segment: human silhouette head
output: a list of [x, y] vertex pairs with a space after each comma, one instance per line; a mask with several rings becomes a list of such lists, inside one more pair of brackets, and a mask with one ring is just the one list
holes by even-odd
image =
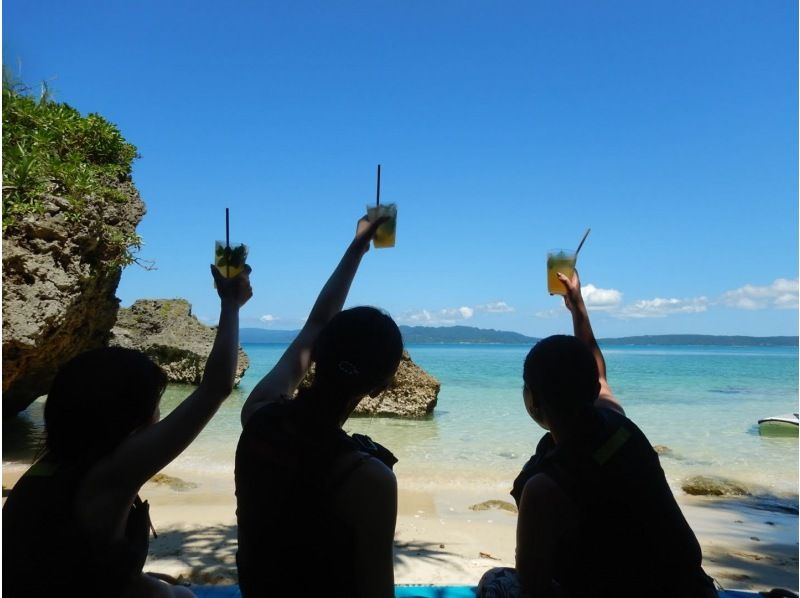
[[167, 382], [166, 374], [143, 353], [130, 349], [113, 347], [90, 350], [75, 357], [60, 368], [53, 381], [45, 405], [44, 413], [47, 449], [55, 457], [68, 459], [83, 458], [96, 459], [113, 451], [120, 442], [138, 428], [151, 422]]
[[390, 383], [402, 357], [403, 345], [400, 331], [391, 317], [374, 307], [362, 306], [341, 311], [332, 318], [320, 333], [312, 349], [312, 357], [316, 368], [313, 386], [325, 400], [327, 410], [336, 415], [349, 415], [348, 409], [355, 406], [363, 396], [380, 392]]
[[[590, 349], [577, 337], [562, 335], [554, 335], [539, 341], [529, 352], [524, 362], [523, 377], [527, 391], [530, 393], [535, 408], [543, 411], [550, 423], [554, 420], [565, 422], [585, 411], [592, 406], [600, 391], [599, 376], [596, 362]], [[532, 417], [542, 424], [529, 406]]]

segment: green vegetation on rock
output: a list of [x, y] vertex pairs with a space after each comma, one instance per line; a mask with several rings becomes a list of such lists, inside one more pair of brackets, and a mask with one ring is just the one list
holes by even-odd
[[[95, 211], [99, 203], [113, 202], [122, 203], [129, 200], [123, 188], [130, 183], [133, 160], [138, 157], [136, 147], [125, 140], [116, 126], [94, 112], [85, 117], [67, 104], [54, 102], [45, 85], [38, 99], [33, 96], [30, 89], [12, 79], [4, 67], [3, 79], [3, 233], [19, 225], [25, 216], [43, 214], [48, 196], [56, 196], [68, 200], [69, 208], [62, 214], [67, 221], [79, 222], [88, 216], [89, 204]], [[102, 232], [105, 242], [114, 246], [125, 246], [121, 263], [113, 265], [125, 265], [133, 260], [129, 249], [140, 247], [140, 238], [134, 233], [123, 233], [111, 226], [104, 226]]]

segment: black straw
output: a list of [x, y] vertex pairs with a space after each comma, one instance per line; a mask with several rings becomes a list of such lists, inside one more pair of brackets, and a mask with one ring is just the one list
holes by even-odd
[[378, 164], [377, 169], [377, 181], [376, 202], [376, 206], [380, 206], [380, 192], [381, 170], [381, 166], [382, 165]]
[[229, 264], [230, 256], [229, 233], [229, 208], [226, 207], [225, 212], [226, 239], [226, 277], [229, 277]]

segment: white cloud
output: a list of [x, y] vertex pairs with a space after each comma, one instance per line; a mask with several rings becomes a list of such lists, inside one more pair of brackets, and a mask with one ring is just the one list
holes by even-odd
[[700, 297], [687, 299], [667, 298], [656, 298], [648, 300], [641, 300], [614, 310], [613, 315], [622, 319], [653, 318], [659, 318], [675, 314], [699, 313], [707, 311], [709, 303], [707, 297]]
[[472, 318], [475, 310], [471, 307], [464, 306], [457, 308], [446, 308], [435, 311], [431, 311], [424, 309], [414, 312], [408, 312], [398, 317], [399, 321], [417, 325], [451, 325]]
[[[677, 314], [689, 314], [706, 312], [711, 307], [722, 305], [745, 310], [755, 310], [771, 308], [784, 309], [798, 309], [799, 284], [797, 279], [792, 280], [781, 278], [766, 286], [746, 285], [734, 290], [726, 292], [717, 299], [710, 299], [704, 296], [689, 298], [665, 298], [659, 297], [622, 304], [623, 295], [619, 290], [598, 288], [591, 284], [584, 285], [581, 290], [586, 306], [593, 312], [603, 311], [614, 317], [623, 319], [662, 318]], [[548, 319], [557, 317], [564, 312], [559, 309], [550, 309], [534, 313], [537, 318]]]
[[504, 301], [498, 301], [496, 302], [479, 305], [475, 307], [476, 311], [488, 313], [511, 313], [516, 311], [515, 308], [509, 305]]
[[721, 303], [730, 307], [748, 310], [756, 310], [769, 308], [798, 309], [798, 280], [792, 280], [781, 278], [775, 280], [770, 286], [754, 286], [749, 284], [723, 294], [720, 299]]
[[581, 293], [587, 307], [596, 310], [611, 310], [617, 307], [621, 303], [623, 294], [619, 291], [614, 289], [604, 289], [598, 288], [591, 284], [587, 284], [581, 288]]
[[262, 316], [259, 319], [263, 322], [268, 323], [272, 323], [277, 321], [281, 319], [271, 314], [267, 314]]
[[440, 310], [431, 310], [423, 309], [413, 312], [408, 312], [398, 317], [398, 321], [406, 323], [424, 325], [451, 325], [471, 319], [478, 313], [488, 313], [495, 314], [516, 312], [515, 308], [503, 300], [474, 306], [466, 306], [438, 309]]
[[557, 318], [563, 316], [569, 312], [563, 307], [558, 309], [551, 309], [535, 312], [534, 316], [541, 319], [552, 319]]

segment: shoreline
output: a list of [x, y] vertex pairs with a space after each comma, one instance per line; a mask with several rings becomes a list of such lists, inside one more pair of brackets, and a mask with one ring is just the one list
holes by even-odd
[[[468, 507], [491, 500], [513, 504], [511, 497], [495, 487], [460, 488], [427, 486], [423, 489], [404, 487], [403, 478], [398, 478], [400, 488], [395, 543], [395, 580], [396, 584], [475, 585], [484, 572], [495, 566], [514, 566], [516, 514], [496, 507], [477, 511]], [[798, 514], [752, 497], [732, 498], [696, 497], [678, 493], [676, 497], [702, 547], [704, 569], [725, 588], [763, 590], [780, 587], [798, 590]], [[159, 537], [151, 540], [145, 571], [156, 571], [203, 584], [228, 584], [236, 582], [236, 526], [233, 476], [203, 476], [186, 482], [170, 475], [168, 466], [160, 483], [147, 482], [140, 495], [151, 503], [151, 516]], [[3, 464], [3, 487], [10, 488], [27, 468], [23, 464]]]

